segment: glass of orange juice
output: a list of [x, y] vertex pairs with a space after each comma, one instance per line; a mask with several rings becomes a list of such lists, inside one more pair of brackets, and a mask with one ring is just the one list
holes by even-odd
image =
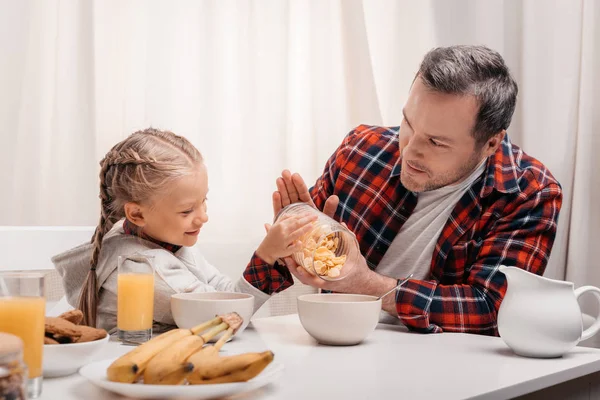
[[29, 370], [28, 389], [29, 398], [36, 398], [41, 394], [42, 386], [42, 363], [45, 321], [44, 275], [39, 273], [17, 272], [0, 272], [0, 332], [6, 332], [20, 337], [24, 343], [24, 360]]
[[154, 269], [152, 263], [154, 257], [137, 254], [127, 256], [119, 256], [118, 261], [117, 310], [117, 326], [119, 339], [125, 342], [140, 343], [148, 341], [152, 335], [153, 314], [154, 306]]

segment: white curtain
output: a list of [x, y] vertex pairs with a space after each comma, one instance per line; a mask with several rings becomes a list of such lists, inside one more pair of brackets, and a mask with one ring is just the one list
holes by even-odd
[[431, 47], [455, 44], [486, 44], [502, 53], [520, 85], [518, 108], [509, 134], [525, 151], [544, 162], [563, 185], [565, 195], [557, 238], [546, 276], [600, 286], [600, 241], [600, 162], [595, 156], [600, 150], [600, 3], [595, 0], [489, 0], [400, 1], [394, 0], [115, 1], [0, 0], [0, 169], [0, 225], [94, 225], [97, 218], [97, 164], [109, 147], [135, 130], [151, 126], [172, 130], [189, 138], [206, 156], [210, 179], [210, 222], [202, 235], [218, 240], [258, 242], [262, 234], [262, 224], [271, 218], [270, 198], [275, 178], [284, 167], [302, 173], [309, 182], [314, 181], [329, 156], [349, 129], [360, 123], [398, 125], [410, 85], [421, 58]]

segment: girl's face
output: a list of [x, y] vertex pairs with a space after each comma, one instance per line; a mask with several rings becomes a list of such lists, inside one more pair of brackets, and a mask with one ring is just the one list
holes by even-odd
[[208, 221], [207, 208], [208, 177], [205, 165], [200, 163], [194, 173], [180, 178], [173, 182], [167, 190], [166, 195], [158, 197], [152, 204], [144, 206], [140, 205], [143, 218], [142, 231], [153, 238], [162, 241], [181, 246], [192, 246], [196, 243], [198, 235], [203, 225]]

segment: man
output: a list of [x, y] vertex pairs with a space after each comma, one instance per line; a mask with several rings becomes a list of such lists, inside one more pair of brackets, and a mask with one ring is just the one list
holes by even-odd
[[[364, 259], [345, 280], [328, 282], [310, 275], [290, 259], [285, 260], [288, 269], [302, 282], [325, 290], [380, 295], [393, 288], [398, 280], [412, 273], [413, 277], [392, 296], [385, 297], [382, 308], [411, 329], [421, 332], [450, 331], [497, 335], [497, 313], [506, 289], [505, 276], [497, 270], [500, 265], [516, 266], [540, 275], [544, 272], [555, 236], [562, 197], [560, 185], [543, 165], [510, 142], [506, 132], [515, 109], [517, 86], [500, 54], [481, 46], [455, 46], [431, 50], [422, 62], [409, 94], [400, 128], [361, 126], [350, 132], [326, 164], [323, 174], [309, 191], [301, 177], [285, 171], [277, 181], [278, 190], [273, 197], [275, 211], [293, 202], [302, 201], [311, 203], [343, 222], [356, 234]], [[280, 291], [294, 282], [287, 269], [270, 260], [261, 260], [257, 253], [252, 261], [252, 274], [247, 279], [277, 281]]]

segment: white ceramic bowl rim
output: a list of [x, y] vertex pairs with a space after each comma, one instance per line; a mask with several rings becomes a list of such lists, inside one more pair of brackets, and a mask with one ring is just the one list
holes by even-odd
[[182, 300], [187, 300], [203, 302], [204, 301], [208, 302], [219, 301], [225, 302], [230, 301], [236, 301], [241, 300], [252, 299], [255, 297], [251, 294], [236, 292], [209, 292], [195, 293], [192, 292], [188, 293], [179, 293], [171, 295], [171, 298]]
[[[369, 295], [353, 294], [316, 294], [305, 294], [298, 297], [299, 302], [300, 301], [316, 303], [325, 303], [329, 304], [333, 303], [340, 304], [362, 304], [371, 302], [375, 302], [379, 301], [378, 297]], [[344, 300], [343, 297], [354, 298], [354, 300]]]
[[44, 344], [44, 347], [60, 348], [69, 347], [73, 348], [74, 347], [82, 347], [86, 345], [97, 344], [95, 343], [105, 342], [109, 340], [110, 336], [108, 333], [105, 337], [92, 341], [83, 342], [79, 343], [48, 344]]

